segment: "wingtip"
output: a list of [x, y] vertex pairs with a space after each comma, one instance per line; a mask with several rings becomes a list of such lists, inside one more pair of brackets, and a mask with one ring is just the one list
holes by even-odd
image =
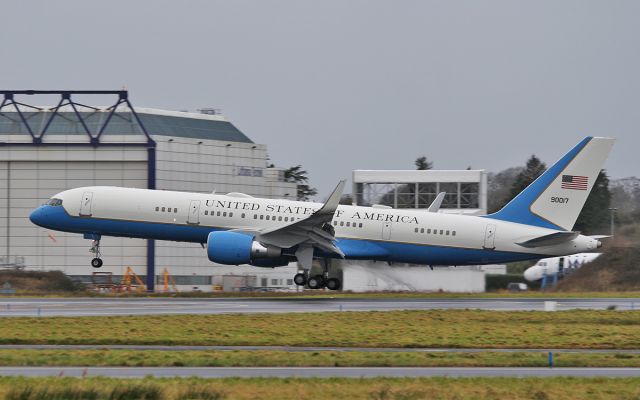
[[338, 191], [338, 190], [342, 191], [343, 190], [345, 185], [346, 185], [346, 179], [341, 179], [336, 186], [334, 190], [334, 192]]
[[342, 179], [344, 180], [340, 180], [323, 206], [320, 210], [331, 209], [335, 209], [339, 203], [341, 197], [343, 193], [346, 181], [346, 179]]

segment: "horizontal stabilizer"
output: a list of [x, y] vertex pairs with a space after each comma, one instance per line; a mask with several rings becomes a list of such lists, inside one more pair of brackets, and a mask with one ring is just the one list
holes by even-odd
[[515, 243], [521, 246], [529, 248], [549, 246], [554, 245], [573, 240], [579, 235], [579, 232], [573, 231], [562, 231], [550, 234], [537, 237], [527, 240], [523, 242]]

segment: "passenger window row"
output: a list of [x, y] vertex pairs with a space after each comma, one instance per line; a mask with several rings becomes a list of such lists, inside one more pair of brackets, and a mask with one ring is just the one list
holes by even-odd
[[338, 226], [354, 227], [362, 228], [363, 227], [363, 223], [359, 223], [347, 221], [348, 222], [342, 221], [333, 221], [333, 225], [336, 226], [340, 225]]
[[156, 212], [170, 212], [177, 213], [178, 211], [178, 209], [177, 208], [167, 207], [161, 207], [157, 206], [155, 209]]
[[286, 217], [280, 216], [262, 215], [254, 214], [253, 219], [268, 220], [277, 221], [285, 221], [283, 222], [295, 221], [296, 219], [295, 217], [291, 217], [285, 216]]
[[[253, 219], [267, 220], [285, 222], [294, 221], [297, 219], [294, 217], [284, 216], [277, 216], [254, 214]], [[222, 217], [233, 217], [233, 212], [205, 210], [203, 215], [208, 215]], [[243, 212], [240, 216], [242, 219], [247, 218], [247, 214]]]
[[[220, 217], [220, 216], [225, 217], [233, 217], [233, 212], [228, 212], [224, 211], [224, 212], [219, 211], [215, 212], [216, 211], [211, 211], [209, 215], [209, 210], [205, 210], [204, 213], [204, 215], [208, 215], [215, 216], [213, 215]], [[244, 215], [243, 213], [243, 217], [244, 219]]]
[[[426, 234], [436, 234], [450, 236], [448, 235], [455, 236], [456, 236], [456, 232], [455, 230], [451, 231], [452, 230], [434, 229], [429, 228], [427, 229], [426, 230]], [[420, 228], [416, 227], [414, 230], [415, 233], [420, 233], [424, 234], [425, 232], [425, 228]]]

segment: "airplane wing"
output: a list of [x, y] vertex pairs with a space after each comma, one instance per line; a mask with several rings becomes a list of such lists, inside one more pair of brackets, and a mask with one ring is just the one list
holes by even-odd
[[330, 223], [338, 206], [346, 181], [342, 179], [322, 207], [308, 217], [294, 222], [290, 224], [261, 231], [256, 236], [256, 240], [264, 244], [268, 244], [283, 248], [290, 248], [294, 246], [299, 245], [296, 255], [301, 264], [310, 266], [313, 255], [313, 248], [316, 247], [328, 252], [344, 257], [344, 253], [334, 244], [335, 239], [333, 229], [323, 229], [327, 223]]
[[521, 242], [515, 243], [524, 247], [530, 248], [548, 246], [557, 244], [575, 239], [580, 233], [575, 231], [560, 231], [554, 233], [537, 237], [532, 238]]

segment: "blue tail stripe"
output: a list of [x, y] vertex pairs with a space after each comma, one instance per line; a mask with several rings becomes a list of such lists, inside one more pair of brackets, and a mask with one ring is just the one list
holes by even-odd
[[541, 227], [559, 230], [566, 230], [550, 222], [538, 216], [530, 211], [530, 206], [586, 145], [588, 144], [592, 137], [586, 137], [550, 168], [500, 210], [498, 212], [485, 216], [489, 218]]

